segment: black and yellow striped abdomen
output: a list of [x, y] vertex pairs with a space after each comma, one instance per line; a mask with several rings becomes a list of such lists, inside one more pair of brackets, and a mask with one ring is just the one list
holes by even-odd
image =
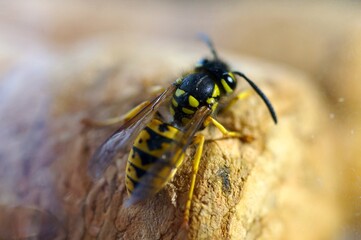
[[[152, 119], [140, 133], [134, 142], [131, 150], [129, 154], [126, 169], [126, 185], [128, 193], [131, 194], [135, 187], [136, 187], [140, 180], [147, 172], [159, 159], [165, 152], [169, 150], [171, 146], [177, 140], [173, 138], [179, 133], [179, 130], [171, 125], [163, 122], [157, 119]], [[163, 174], [162, 171], [156, 172], [157, 176], [155, 177], [156, 181], [152, 182], [149, 187], [154, 189], [153, 192], [155, 193], [159, 191], [173, 176], [175, 174], [176, 168], [173, 169], [174, 166], [178, 166], [181, 162], [183, 158], [183, 154], [179, 159], [169, 159], [170, 164], [163, 168], [172, 168], [163, 170], [167, 173], [171, 170], [173, 174]]]

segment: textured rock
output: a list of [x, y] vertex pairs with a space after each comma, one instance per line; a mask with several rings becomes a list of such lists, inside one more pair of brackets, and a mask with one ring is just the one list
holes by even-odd
[[[296, 73], [274, 66], [261, 63], [250, 64], [229, 55], [229, 61], [235, 69], [246, 70], [248, 74], [267, 94], [274, 104], [280, 120], [278, 125], [274, 126], [265, 106], [255, 94], [237, 104], [218, 118], [229, 128], [251, 136], [255, 139], [247, 143], [237, 139], [219, 139], [222, 135], [214, 128], [210, 127], [205, 132], [207, 140], [199, 171], [191, 213], [190, 227], [188, 232], [181, 228], [183, 213], [189, 185], [193, 147], [188, 148], [186, 162], [179, 170], [174, 180], [155, 196], [137, 205], [126, 208], [122, 204], [127, 197], [124, 184], [125, 159], [117, 159], [117, 164], [109, 168], [99, 182], [92, 183], [87, 174], [87, 161], [94, 150], [115, 128], [84, 130], [80, 124], [81, 117], [103, 118], [123, 113], [146, 97], [146, 88], [157, 83], [168, 84], [163, 79], [177, 75], [176, 66], [193, 63], [195, 59], [179, 52], [168, 56], [166, 52], [154, 54], [152, 46], [139, 48], [130, 46], [131, 51], [119, 48], [112, 42], [105, 42], [89, 60], [83, 61], [82, 52], [77, 52], [73, 61], [67, 59], [62, 63], [73, 62], [72, 66], [65, 64], [67, 72], [55, 72], [54, 77], [59, 81], [54, 82], [48, 90], [47, 115], [38, 117], [45, 122], [47, 135], [39, 140], [45, 142], [28, 155], [40, 172], [50, 171], [52, 193], [45, 194], [41, 186], [35, 185], [31, 194], [37, 196], [40, 202], [28, 201], [41, 210], [50, 208], [67, 235], [73, 239], [98, 237], [102, 239], [162, 239], [183, 238], [186, 233], [192, 239], [242, 238], [253, 239], [257, 237], [278, 239], [283, 237], [297, 239], [300, 228], [306, 237], [315, 239], [331, 236], [337, 223], [338, 211], [335, 200], [337, 185], [334, 166], [335, 158], [332, 152], [334, 144], [329, 124], [325, 120], [326, 108], [308, 81]], [[43, 149], [52, 157], [43, 161], [32, 154]], [[51, 202], [46, 201], [48, 196], [58, 196]], [[318, 223], [318, 232], [309, 227]], [[244, 82], [240, 88], [248, 87]], [[24, 195], [30, 194], [26, 188]], [[25, 109], [21, 114], [27, 114]]]
[[[58, 8], [47, 5], [35, 11], [38, 21], [30, 21], [32, 15], [20, 15], [26, 6], [9, 8], [23, 19], [2, 18], [2, 26], [12, 22], [19, 30], [6, 35], [1, 43], [0, 75], [0, 114], [1, 118], [0, 151], [0, 234], [3, 238], [31, 236], [77, 239], [158, 239], [182, 239], [186, 233], [192, 239], [327, 239], [337, 235], [340, 226], [345, 227], [338, 201], [342, 199], [352, 223], [357, 220], [359, 188], [359, 166], [357, 162], [359, 113], [355, 109], [359, 101], [357, 79], [359, 68], [359, 30], [355, 20], [338, 22], [339, 17], [346, 9], [326, 15], [316, 25], [315, 13], [305, 14], [309, 26], [269, 38], [263, 38], [281, 21], [288, 27], [305, 25], [302, 16], [281, 15], [283, 11], [263, 9], [264, 15], [270, 13], [268, 25], [253, 28], [250, 21], [239, 21], [227, 8], [217, 9], [217, 17], [225, 21], [209, 22], [209, 29], [241, 27], [240, 22], [247, 25], [256, 38], [245, 39], [246, 31], [230, 39], [219, 39], [224, 42], [250, 49], [249, 53], [290, 63], [316, 76], [309, 79], [299, 72], [255, 59], [242, 60], [235, 50], [232, 57], [217, 43], [219, 53], [236, 69], [243, 71], [263, 89], [274, 103], [280, 122], [275, 127], [264, 105], [256, 95], [236, 104], [230, 111], [219, 115], [219, 120], [229, 128], [253, 136], [254, 141], [244, 142], [237, 139], [210, 140], [222, 135], [212, 127], [206, 130], [207, 141], [198, 176], [192, 208], [189, 233], [180, 228], [189, 184], [193, 147], [187, 151], [187, 160], [171, 183], [157, 195], [138, 205], [124, 209], [123, 202], [126, 198], [124, 186], [124, 160], [118, 159], [99, 182], [92, 183], [86, 170], [88, 160], [95, 148], [117, 128], [91, 129], [86, 131], [79, 121], [84, 117], [105, 118], [123, 113], [147, 96], [146, 91], [155, 84], [168, 85], [199, 58], [209, 53], [200, 43], [164, 39], [158, 29], [165, 21], [159, 16], [154, 18], [154, 12], [141, 14], [147, 23], [133, 21], [132, 11], [125, 10], [119, 15], [116, 7], [102, 6], [103, 11], [77, 3], [71, 7]], [[307, 51], [295, 50], [295, 46], [311, 29], [324, 29], [313, 40], [307, 37]], [[153, 38], [135, 37], [140, 30], [152, 32]], [[64, 20], [58, 12], [68, 12], [75, 25]], [[100, 19], [94, 24], [89, 24], [83, 19], [92, 19], [95, 15]], [[23, 25], [32, 27], [32, 32], [21, 32]], [[291, 45], [282, 45], [281, 40], [294, 40]], [[103, 29], [107, 29], [107, 34], [97, 35]], [[281, 58], [272, 58], [276, 52], [281, 54]], [[200, 30], [192, 27], [186, 30], [192, 32]], [[262, 39], [268, 40], [270, 45], [263, 45]], [[128, 9], [136, 9], [136, 5], [129, 4]], [[180, 30], [171, 23], [173, 31]], [[78, 41], [79, 45], [66, 45]], [[303, 53], [311, 58], [304, 60]], [[169, 25], [164, 31], [171, 32]]]

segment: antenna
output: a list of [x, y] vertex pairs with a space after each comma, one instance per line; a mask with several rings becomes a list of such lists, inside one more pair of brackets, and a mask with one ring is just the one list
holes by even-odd
[[209, 35], [207, 35], [203, 33], [199, 33], [198, 35], [201, 40], [207, 44], [211, 51], [214, 58], [215, 59], [217, 60], [218, 59], [218, 55], [216, 51], [212, 42], [208, 36]]
[[257, 93], [261, 98], [267, 106], [268, 109], [272, 117], [276, 125], [277, 123], [277, 117], [274, 109], [271, 103], [264, 93], [256, 86], [257, 85], [242, 73], [237, 71], [232, 71], [232, 73], [237, 75], [241, 77], [246, 80]]

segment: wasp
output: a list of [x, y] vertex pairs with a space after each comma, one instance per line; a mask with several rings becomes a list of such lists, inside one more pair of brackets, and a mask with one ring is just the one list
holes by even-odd
[[[95, 179], [100, 178], [105, 170], [117, 155], [128, 155], [125, 183], [129, 198], [126, 205], [134, 204], [160, 191], [172, 178], [184, 160], [185, 150], [191, 145], [195, 145], [196, 149], [193, 161], [193, 166], [190, 187], [184, 215], [184, 222], [188, 224], [191, 205], [199, 163], [202, 155], [205, 138], [199, 131], [212, 124], [217, 128], [227, 137], [241, 137], [240, 133], [227, 130], [222, 124], [214, 118], [219, 108], [219, 101], [235, 92], [237, 84], [237, 76], [248, 82], [253, 89], [260, 97], [266, 105], [275, 123], [277, 123], [277, 117], [273, 107], [264, 93], [247, 77], [240, 71], [231, 71], [229, 66], [219, 58], [211, 40], [203, 35], [203, 40], [208, 46], [212, 54], [212, 58], [203, 58], [195, 66], [193, 71], [179, 78], [159, 95], [150, 101], [145, 101], [130, 111], [121, 118], [122, 124], [120, 128], [109, 137], [95, 152], [89, 162], [89, 173]], [[164, 103], [168, 105], [167, 112], [170, 117], [166, 118], [161, 112], [161, 107]], [[230, 100], [230, 104], [244, 97], [243, 91]], [[106, 121], [105, 125], [118, 121]]]

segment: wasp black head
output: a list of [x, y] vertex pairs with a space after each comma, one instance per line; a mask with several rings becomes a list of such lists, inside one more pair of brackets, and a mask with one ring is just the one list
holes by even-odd
[[207, 58], [202, 59], [198, 62], [196, 66], [196, 70], [204, 71], [214, 76], [216, 81], [218, 82], [221, 87], [221, 91], [226, 94], [233, 93], [237, 85], [237, 80], [235, 74], [241, 77], [248, 82], [251, 86], [261, 98], [267, 106], [272, 117], [275, 123], [277, 123], [277, 117], [275, 112], [271, 103], [266, 96], [257, 86], [257, 85], [242, 73], [238, 71], [230, 71], [226, 63], [220, 60], [212, 42], [207, 35], [201, 33], [200, 37], [208, 46], [210, 49], [214, 58], [213, 60], [205, 59]]
[[237, 81], [234, 75], [229, 70], [229, 69], [228, 65], [224, 62], [218, 59], [216, 59], [210, 60], [206, 58], [202, 58], [196, 65], [196, 71], [205, 72], [211, 76], [213, 76], [213, 78], [218, 84], [221, 88], [221, 92], [224, 94], [228, 94], [232, 93], [235, 89], [237, 85]]
[[220, 87], [221, 92], [224, 94], [228, 94], [232, 93], [235, 89], [237, 85], [237, 80], [233, 74], [229, 69], [228, 65], [224, 61], [220, 60], [212, 42], [207, 35], [202, 34], [200, 36], [203, 41], [207, 44], [210, 49], [214, 59], [209, 59], [205, 58], [201, 59], [196, 65], [196, 71], [203, 71], [211, 75], [216, 81]]
[[212, 60], [205, 58], [203, 58], [197, 62], [195, 67], [197, 71], [198, 70], [203, 70], [208, 72], [212, 74], [222, 74], [226, 72], [228, 72], [229, 67], [228, 66], [226, 63], [218, 59], [212, 59]]

